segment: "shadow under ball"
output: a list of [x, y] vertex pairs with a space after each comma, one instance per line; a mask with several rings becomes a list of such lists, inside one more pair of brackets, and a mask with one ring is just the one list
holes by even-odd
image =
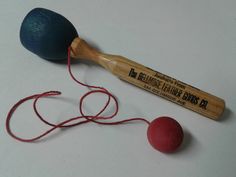
[[69, 22], [66, 18], [59, 14], [49, 10], [41, 8], [35, 8], [28, 13], [24, 19], [21, 25], [20, 34], [20, 40], [23, 46], [30, 51], [42, 58], [48, 60], [56, 61], [63, 60], [67, 58], [67, 51], [72, 42], [78, 35], [77, 31], [70, 21]]

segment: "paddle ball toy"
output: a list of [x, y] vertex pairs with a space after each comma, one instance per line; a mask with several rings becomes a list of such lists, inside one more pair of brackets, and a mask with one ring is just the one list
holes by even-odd
[[30, 51], [47, 60], [54, 61], [59, 61], [67, 58], [67, 50], [68, 46], [71, 46], [71, 57], [76, 58], [90, 60], [101, 65], [108, 70], [121, 79], [164, 98], [175, 103], [212, 119], [218, 119], [224, 111], [225, 104], [224, 100], [193, 87], [180, 81], [160, 73], [121, 56], [104, 54], [96, 50], [90, 46], [84, 40], [79, 37], [75, 28], [66, 18], [61, 15], [49, 10], [40, 8], [36, 8], [29, 12], [22, 24], [20, 32], [20, 38], [23, 45]]
[[[39, 98], [44, 97], [59, 95], [59, 91], [51, 91], [40, 94], [33, 95], [23, 99], [13, 106], [8, 115], [6, 125], [8, 133], [13, 137], [21, 141], [27, 142], [31, 142], [41, 138], [52, 131], [57, 128], [75, 126], [83, 123], [92, 122], [105, 125], [115, 125], [130, 121], [138, 120], [146, 122], [148, 125], [147, 137], [150, 144], [156, 149], [162, 152], [168, 153], [176, 151], [181, 144], [184, 136], [183, 131], [179, 123], [171, 117], [160, 117], [150, 122], [142, 118], [134, 118], [113, 122], [102, 122], [99, 120], [111, 119], [118, 113], [118, 104], [116, 98], [104, 88], [96, 86], [87, 85], [77, 80], [72, 74], [70, 64], [70, 58], [90, 60], [100, 65], [121, 79], [184, 107], [201, 114], [202, 115], [214, 119], [218, 119], [224, 110], [225, 105], [224, 100], [193, 87], [180, 81], [165, 75], [121, 56], [105, 54], [93, 48], [84, 40], [79, 37], [77, 31], [70, 21], [61, 15], [52, 11], [42, 8], [35, 8], [27, 14], [22, 23], [20, 31], [20, 38], [21, 42], [25, 48], [42, 58], [51, 61], [59, 61], [68, 59], [68, 70], [73, 80], [81, 85], [89, 87], [94, 90], [90, 91], [83, 96], [80, 101], [80, 109], [81, 116], [69, 119], [58, 124], [50, 123], [41, 116], [38, 111], [36, 105]], [[34, 99], [34, 110], [37, 116], [45, 123], [53, 127], [38, 137], [30, 139], [24, 139], [20, 138], [13, 133], [10, 128], [10, 119], [16, 108], [21, 104], [30, 99]], [[83, 100], [91, 94], [97, 92], [102, 93], [108, 96], [108, 100], [103, 109], [94, 116], [83, 114]], [[111, 99], [114, 100], [116, 107], [115, 113], [107, 117], [100, 116], [107, 107]], [[79, 119], [83, 120], [72, 124], [68, 123]]]

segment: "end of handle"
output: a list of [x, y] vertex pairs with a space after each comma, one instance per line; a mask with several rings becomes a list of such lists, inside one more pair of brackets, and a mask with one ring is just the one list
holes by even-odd
[[72, 41], [71, 46], [71, 56], [72, 58], [81, 59], [91, 60], [95, 62], [97, 62], [97, 60], [99, 56], [99, 52], [92, 47], [84, 40], [79, 37], [77, 37]]

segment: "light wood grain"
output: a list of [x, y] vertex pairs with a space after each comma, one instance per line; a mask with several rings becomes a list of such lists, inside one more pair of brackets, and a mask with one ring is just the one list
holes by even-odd
[[153, 70], [126, 58], [121, 56], [116, 55], [112, 55], [101, 53], [90, 46], [82, 39], [78, 37], [72, 42], [71, 47], [72, 50], [71, 55], [74, 58], [78, 58], [83, 59], [90, 60], [102, 66], [109, 71], [121, 79], [141, 88], [161, 97], [165, 99], [173, 102], [186, 108], [196, 112], [206, 117], [216, 120], [220, 118], [225, 108], [225, 104], [224, 100], [194, 87], [178, 80]]

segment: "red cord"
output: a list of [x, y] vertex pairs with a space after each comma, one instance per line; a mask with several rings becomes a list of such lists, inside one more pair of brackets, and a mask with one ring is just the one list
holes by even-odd
[[[147, 125], [151, 123], [147, 120], [143, 118], [133, 118], [117, 121], [110, 122], [100, 121], [98, 120], [102, 120], [111, 119], [116, 116], [119, 110], [117, 98], [106, 89], [102, 87], [89, 85], [83, 83], [76, 79], [73, 74], [71, 68], [71, 59], [70, 54], [71, 50], [69, 46], [68, 51], [68, 62], [67, 64], [69, 73], [71, 77], [74, 81], [80, 85], [93, 89], [82, 96], [79, 103], [79, 109], [81, 116], [70, 118], [57, 124], [52, 123], [48, 121], [44, 118], [42, 116], [38, 111], [37, 108], [37, 103], [40, 98], [44, 97], [57, 96], [61, 94], [61, 92], [57, 91], [50, 91], [39, 94], [34, 94], [36, 95], [29, 96], [18, 101], [10, 110], [7, 116], [6, 121], [6, 129], [9, 135], [13, 137], [15, 139], [24, 142], [32, 142], [44, 137], [53, 131], [58, 128], [67, 128], [90, 122], [91, 122], [104, 125], [116, 125], [132, 121], [143, 121], [147, 123]], [[17, 135], [12, 132], [10, 125], [11, 119], [13, 114], [18, 107], [25, 102], [34, 99], [33, 104], [33, 108], [35, 113], [40, 120], [46, 124], [52, 127], [43, 133], [36, 137], [27, 139], [18, 137]], [[108, 96], [108, 98], [103, 108], [95, 115], [85, 115], [83, 111], [83, 103], [86, 98], [92, 94], [96, 94], [94, 93], [100, 93]], [[113, 100], [115, 104], [115, 110], [113, 114], [109, 116], [101, 116], [101, 114], [105, 111], [109, 104], [110, 104], [111, 100]], [[75, 122], [76, 120], [76, 123], [72, 123]], [[80, 120], [79, 122], [77, 121]]]

